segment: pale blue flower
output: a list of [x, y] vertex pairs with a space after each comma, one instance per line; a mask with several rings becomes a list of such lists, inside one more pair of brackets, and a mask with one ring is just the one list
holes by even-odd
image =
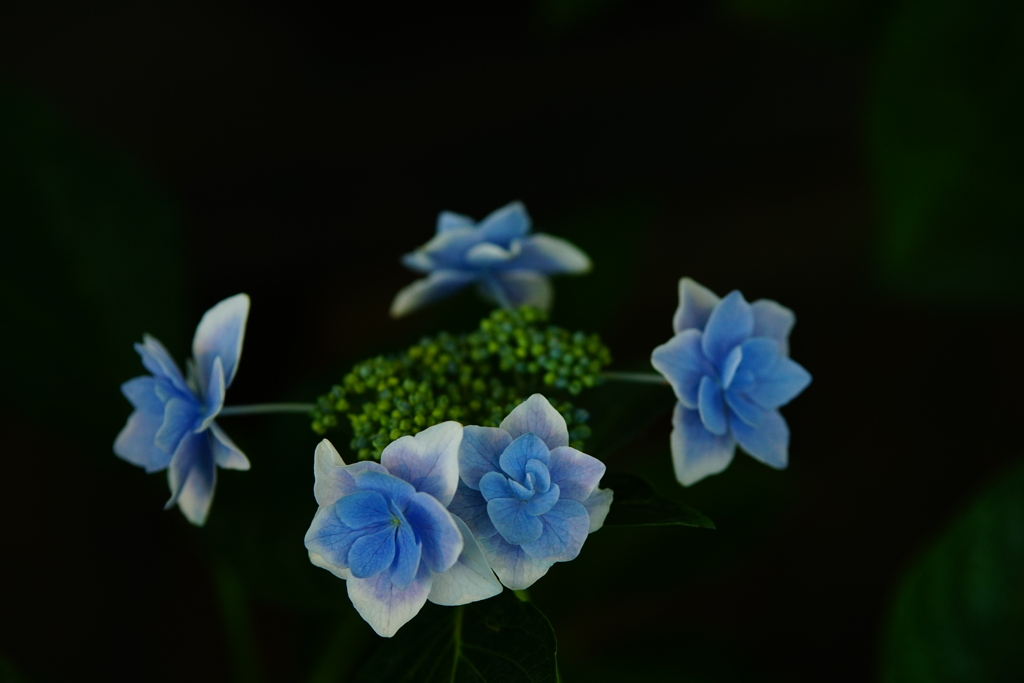
[[588, 534], [601, 528], [612, 501], [612, 491], [597, 488], [606, 466], [598, 460], [568, 446], [569, 438], [565, 420], [541, 394], [535, 394], [510, 412], [498, 428], [467, 426], [459, 453], [460, 483], [449, 510], [464, 520], [478, 541], [488, 562], [504, 585], [515, 590], [526, 589], [546, 573], [555, 562], [570, 561], [578, 555]]
[[427, 600], [442, 605], [459, 605], [492, 597], [502, 590], [467, 526], [445, 509], [454, 496], [458, 480], [458, 451], [464, 431], [457, 422], [444, 422], [412, 436], [404, 436], [385, 447], [380, 462], [362, 461], [348, 466], [327, 439], [317, 447], [314, 460], [314, 494], [319, 507], [304, 540], [311, 562], [346, 580], [349, 597], [358, 612], [380, 636], [389, 637], [418, 613]]
[[239, 294], [220, 302], [205, 313], [196, 330], [193, 341], [193, 360], [188, 365], [187, 379], [161, 343], [149, 335], [144, 335], [144, 344], [134, 344], [144, 366], [153, 375], [137, 377], [124, 383], [120, 390], [136, 408], [114, 442], [114, 452], [121, 458], [150, 472], [167, 469], [171, 495], [165, 507], [178, 506], [189, 521], [199, 526], [205, 522], [214, 493], [217, 466], [228, 469], [249, 470], [249, 460], [214, 421], [223, 407], [226, 390], [233, 380], [240, 360], [250, 302], [247, 294]]
[[503, 306], [529, 305], [546, 310], [551, 305], [552, 289], [548, 275], [587, 272], [592, 265], [588, 256], [569, 242], [543, 233], [530, 234], [531, 221], [522, 203], [513, 202], [491, 213], [477, 224], [470, 217], [443, 211], [438, 218], [435, 237], [415, 251], [404, 256], [403, 263], [411, 269], [429, 276], [411, 284], [398, 293], [391, 307], [392, 316], [399, 317], [475, 283], [485, 297]]
[[775, 468], [785, 468], [788, 461], [789, 429], [778, 409], [798, 395], [812, 381], [809, 372], [788, 357], [788, 336], [796, 320], [792, 311], [773, 301], [762, 299], [749, 304], [737, 290], [722, 299], [690, 278], [683, 278], [679, 283], [680, 303], [673, 320], [676, 336], [654, 350], [651, 363], [669, 381], [678, 399], [674, 415], [671, 447], [676, 477], [685, 486], [720, 472], [730, 464], [737, 443], [753, 457]]

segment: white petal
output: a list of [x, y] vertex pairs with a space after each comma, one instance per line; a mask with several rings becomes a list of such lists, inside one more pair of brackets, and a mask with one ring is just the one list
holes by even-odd
[[451, 502], [459, 480], [458, 454], [463, 434], [463, 426], [453, 420], [429, 427], [414, 436], [403, 436], [387, 446], [381, 454], [381, 464], [392, 474], [410, 483], [419, 491], [430, 494], [446, 507]]
[[500, 428], [508, 432], [514, 440], [525, 434], [532, 433], [539, 437], [550, 449], [569, 445], [569, 436], [565, 420], [543, 395], [538, 393], [533, 395], [514, 409], [500, 424]]
[[362, 618], [367, 621], [377, 634], [383, 637], [392, 637], [403, 625], [416, 616], [425, 603], [431, 588], [432, 576], [428, 569], [422, 577], [418, 577], [404, 590], [399, 590], [393, 585], [390, 571], [385, 571], [370, 578], [362, 579], [352, 577], [347, 580], [348, 593], [353, 605]]
[[502, 587], [489, 566], [478, 543], [462, 520], [453, 516], [463, 536], [465, 544], [463, 550], [454, 566], [446, 572], [434, 574], [432, 585], [428, 598], [433, 603], [443, 605], [460, 605], [489, 598], [501, 592]]
[[197, 327], [193, 341], [193, 351], [201, 393], [205, 394], [215, 359], [219, 356], [223, 364], [225, 386], [230, 386], [236, 373], [242, 350], [250, 304], [249, 297], [243, 293], [225, 299], [214, 306], [205, 313]]

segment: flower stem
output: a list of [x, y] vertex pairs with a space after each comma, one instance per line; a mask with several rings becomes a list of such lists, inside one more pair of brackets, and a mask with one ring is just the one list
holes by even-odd
[[454, 616], [453, 641], [454, 647], [451, 680], [455, 681], [462, 653], [462, 628], [464, 607], [460, 604], [456, 609]]
[[667, 385], [670, 383], [661, 375], [656, 373], [628, 372], [602, 372], [599, 377], [607, 380], [618, 381]]
[[226, 406], [221, 409], [219, 416], [251, 415], [258, 414], [289, 413], [310, 413], [316, 406], [315, 404], [297, 403], [269, 403], [267, 404], [260, 404], [233, 406]]

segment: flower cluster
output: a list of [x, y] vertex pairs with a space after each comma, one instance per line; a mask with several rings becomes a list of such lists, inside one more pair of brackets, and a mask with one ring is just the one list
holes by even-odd
[[525, 589], [544, 574], [553, 563], [576, 558], [588, 534], [600, 528], [612, 502], [612, 491], [596, 489], [605, 467], [599, 461], [567, 446], [568, 432], [563, 418], [539, 393], [514, 409], [497, 428], [467, 427], [444, 421], [413, 436], [403, 436], [384, 448], [380, 463], [363, 461], [347, 466], [327, 439], [316, 450], [314, 494], [319, 507], [304, 540], [312, 563], [345, 580], [354, 607], [379, 635], [390, 637], [429, 601], [444, 605], [459, 605], [491, 597], [502, 590], [492, 570], [507, 587]]
[[[384, 448], [394, 440], [446, 420], [494, 427], [529, 394], [539, 391], [563, 391], [573, 396], [597, 383], [600, 371], [611, 361], [610, 353], [599, 337], [544, 324], [547, 315], [528, 306], [515, 310], [496, 310], [472, 333], [457, 336], [444, 334], [425, 339], [402, 354], [390, 357], [378, 357], [357, 364], [329, 394], [319, 398], [312, 427], [319, 435], [338, 425], [338, 413], [345, 414], [354, 432], [350, 446], [360, 459], [379, 458]], [[569, 425], [572, 446], [580, 448], [590, 432], [586, 423], [590, 415], [563, 399], [556, 406]]]
[[680, 303], [673, 320], [676, 336], [654, 350], [651, 363], [669, 381], [679, 401], [674, 414], [671, 447], [677, 480], [687, 486], [730, 465], [737, 443], [758, 460], [776, 468], [784, 468], [788, 463], [789, 428], [778, 410], [810, 384], [811, 376], [803, 367], [788, 358], [788, 336], [796, 320], [792, 311], [773, 301], [761, 299], [750, 305], [737, 290], [722, 299], [690, 278], [683, 278], [679, 285]]
[[199, 526], [205, 522], [214, 493], [217, 466], [228, 469], [247, 470], [251, 463], [215, 421], [224, 404], [225, 392], [235, 376], [240, 358], [250, 303], [247, 295], [239, 294], [219, 302], [204, 314], [195, 332], [193, 343], [193, 361], [189, 362], [187, 379], [161, 343], [145, 334], [143, 344], [134, 345], [144, 366], [153, 375], [137, 377], [124, 383], [120, 389], [135, 409], [113, 444], [116, 455], [151, 472], [167, 469], [171, 495], [165, 507], [177, 504], [188, 520]]
[[471, 284], [477, 284], [482, 295], [506, 308], [527, 304], [545, 310], [551, 306], [552, 290], [548, 275], [567, 273], [579, 274], [589, 271], [592, 264], [586, 254], [567, 241], [542, 233], [530, 234], [531, 220], [521, 202], [513, 202], [493, 212], [477, 224], [471, 218], [451, 212], [442, 212], [438, 217], [435, 237], [415, 251], [406, 255], [402, 261], [408, 268], [429, 276], [411, 284], [399, 292], [392, 305], [391, 316], [400, 317], [436, 300], [446, 297]]

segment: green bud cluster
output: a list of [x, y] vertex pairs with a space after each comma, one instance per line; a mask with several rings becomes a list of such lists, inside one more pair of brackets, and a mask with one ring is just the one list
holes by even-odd
[[610, 352], [597, 336], [546, 325], [546, 314], [536, 309], [525, 307], [515, 310], [498, 309], [482, 321], [478, 330], [462, 335], [443, 334], [422, 340], [399, 355], [375, 357], [357, 364], [327, 395], [319, 397], [311, 429], [320, 435], [339, 425], [339, 419], [348, 419], [354, 435], [349, 445], [361, 460], [378, 459], [383, 449], [394, 440], [447, 420], [496, 428], [508, 413], [533, 393], [543, 393], [567, 421], [571, 446], [582, 449], [584, 440], [590, 436], [587, 411], [575, 407], [563, 394], [575, 395], [597, 383], [600, 371], [611, 362]]

